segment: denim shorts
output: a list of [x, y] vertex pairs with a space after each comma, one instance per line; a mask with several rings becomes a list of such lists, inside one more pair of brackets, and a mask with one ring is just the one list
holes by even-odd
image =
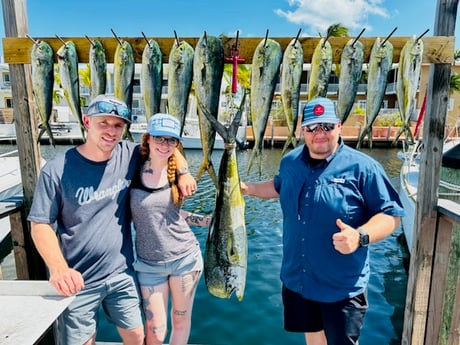
[[118, 327], [124, 329], [135, 329], [143, 324], [140, 302], [139, 292], [134, 272], [130, 271], [126, 271], [109, 278], [103, 282], [97, 285], [79, 292], [66, 310], [62, 313], [57, 322], [57, 333], [58, 344], [67, 345], [80, 345], [89, 339], [96, 333], [98, 324], [98, 312], [101, 305], [109, 321], [113, 323]]
[[157, 264], [153, 263], [148, 263], [138, 258], [137, 259], [134, 264], [134, 268], [136, 271], [139, 283], [141, 287], [156, 286], [167, 282], [170, 276], [182, 276], [195, 271], [201, 272], [203, 269], [203, 261], [200, 249], [198, 249], [187, 255], [179, 259], [170, 262]]
[[331, 303], [313, 301], [305, 298], [301, 295], [288, 289], [283, 285], [282, 293], [284, 309], [284, 327], [286, 331], [295, 332], [316, 332], [324, 330], [326, 334], [328, 345], [339, 345], [358, 344], [358, 338], [359, 338], [365, 314], [368, 308], [367, 297], [365, 292], [354, 297]]

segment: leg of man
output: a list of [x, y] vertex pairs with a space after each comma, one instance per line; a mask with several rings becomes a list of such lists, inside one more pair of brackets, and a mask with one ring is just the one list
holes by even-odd
[[105, 286], [107, 290], [107, 296], [103, 301], [103, 308], [107, 315], [109, 320], [115, 324], [124, 344], [142, 345], [144, 342], [144, 330], [140, 304], [140, 298], [136, 280], [133, 272], [124, 272], [106, 281]]
[[356, 345], [358, 342], [362, 327], [365, 314], [368, 308], [367, 298], [365, 292], [352, 298], [333, 303], [323, 303], [321, 304], [324, 328], [329, 345]]

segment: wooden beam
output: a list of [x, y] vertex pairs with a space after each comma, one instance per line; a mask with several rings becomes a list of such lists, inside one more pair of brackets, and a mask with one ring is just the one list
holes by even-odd
[[[423, 63], [453, 63], [455, 36], [439, 36], [437, 37], [423, 37], [424, 47]], [[3, 49], [5, 62], [9, 64], [25, 64], [30, 63], [30, 55], [33, 44], [32, 40], [26, 37], [5, 37], [3, 41]], [[246, 64], [251, 64], [255, 48], [265, 37], [238, 38], [239, 56], [245, 59]], [[76, 45], [79, 62], [84, 63], [88, 62], [90, 43], [86, 37], [59, 37], [65, 41], [73, 41]], [[142, 62], [142, 53], [146, 43], [144, 37], [119, 37], [119, 39], [125, 40], [132, 45], [136, 64]], [[334, 63], [339, 63], [344, 46], [351, 37], [332, 37], [327, 40], [331, 43]], [[313, 52], [320, 38], [316, 37], [302, 37], [298, 39], [302, 42], [305, 64], [311, 61]], [[90, 39], [100, 39], [106, 49], [107, 63], [113, 63], [113, 59], [118, 42], [115, 37], [91, 37]], [[163, 54], [163, 61], [167, 64], [170, 50], [176, 40], [172, 37], [147, 37], [157, 41]], [[393, 62], [398, 63], [401, 49], [410, 37], [392, 37], [388, 40], [394, 45], [394, 53]], [[363, 37], [359, 39], [365, 47], [364, 61], [368, 62], [372, 46], [377, 37]], [[62, 41], [56, 37], [33, 37], [34, 40], [43, 40], [50, 44], [55, 52], [63, 45]], [[230, 56], [232, 47], [235, 43], [235, 38], [222, 37], [226, 57]], [[273, 37], [282, 47], [283, 51], [293, 38], [289, 37]], [[185, 37], [180, 39], [186, 41], [195, 47], [200, 37]]]
[[[411, 254], [405, 312], [405, 320], [402, 338], [402, 344], [420, 345], [438, 343], [426, 340], [427, 330], [427, 324], [437, 317], [434, 313], [429, 313], [430, 288], [433, 275], [433, 266], [437, 217], [438, 188], [440, 180], [440, 171], [443, 141], [449, 98], [451, 66], [450, 62], [431, 65], [427, 97], [426, 114], [424, 120], [423, 149], [420, 164], [420, 171], [418, 183], [416, 214], [413, 237], [415, 242], [415, 250]], [[445, 35], [449, 36], [454, 34], [457, 14], [458, 0], [438, 0], [434, 35]]]

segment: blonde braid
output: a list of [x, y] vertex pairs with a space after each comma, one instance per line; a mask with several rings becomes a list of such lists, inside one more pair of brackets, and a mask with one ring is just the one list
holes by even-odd
[[176, 172], [177, 168], [177, 164], [175, 155], [171, 155], [168, 160], [168, 180], [171, 186], [171, 190], [173, 201], [175, 205], [182, 205], [182, 200], [180, 196], [177, 184], [177, 177]]

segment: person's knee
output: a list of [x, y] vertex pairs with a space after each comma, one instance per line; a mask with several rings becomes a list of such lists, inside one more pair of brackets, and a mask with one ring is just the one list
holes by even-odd
[[124, 344], [143, 345], [144, 343], [144, 330], [143, 326], [140, 326], [133, 329], [124, 329], [118, 328], [119, 333], [122, 339]]

